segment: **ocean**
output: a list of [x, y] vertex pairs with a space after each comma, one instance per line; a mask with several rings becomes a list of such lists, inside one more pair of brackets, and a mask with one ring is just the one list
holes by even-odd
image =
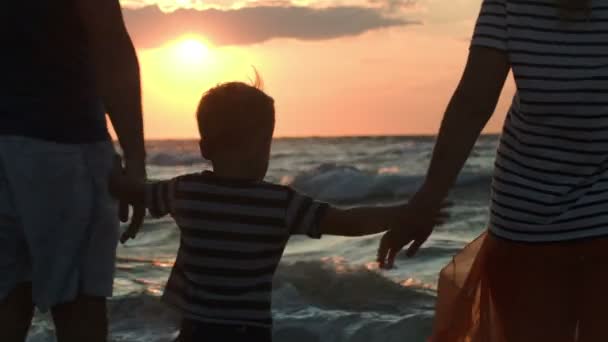
[[[374, 260], [380, 235], [361, 238], [326, 237], [318, 241], [301, 238], [292, 238], [275, 279], [273, 302], [275, 322], [275, 342], [362, 342], [423, 341], [430, 334], [434, 312], [438, 272], [460, 249], [482, 232], [488, 220], [489, 185], [498, 138], [494, 136], [482, 136], [450, 196], [453, 203], [450, 221], [436, 229], [435, 233], [415, 259], [399, 256], [395, 270], [378, 270]], [[434, 146], [434, 137], [348, 137], [344, 138], [295, 138], [275, 139], [268, 180], [292, 186], [302, 192], [340, 206], [375, 205], [405, 202], [422, 182]], [[171, 219], [148, 219], [137, 239], [119, 247], [114, 299], [110, 301], [111, 341], [156, 342], [173, 341], [177, 334], [177, 316], [159, 301], [178, 248], [179, 233]], [[149, 141], [147, 145], [149, 157], [149, 176], [154, 179], [164, 179], [209, 168], [209, 164], [201, 159], [196, 141]], [[53, 342], [51, 321], [47, 315], [37, 314], [28, 342]]]

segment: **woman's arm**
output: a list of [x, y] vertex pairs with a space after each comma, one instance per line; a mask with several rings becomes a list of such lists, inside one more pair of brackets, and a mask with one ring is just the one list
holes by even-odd
[[508, 74], [510, 67], [507, 55], [503, 52], [495, 49], [480, 47], [472, 47], [462, 79], [450, 102], [444, 117], [433, 154], [425, 183], [423, 187], [430, 199], [439, 204], [444, 199], [455, 182], [482, 131], [494, 112]]
[[403, 227], [391, 230], [384, 236], [379, 251], [378, 260], [382, 266], [391, 267], [397, 253], [405, 246], [413, 242], [408, 251], [408, 256], [413, 256], [432, 233], [432, 221], [465, 163], [478, 138], [494, 111], [510, 69], [510, 65], [507, 54], [497, 49], [472, 46], [463, 76], [450, 102], [445, 114], [424, 185], [413, 198], [401, 218], [402, 225], [417, 227], [431, 227], [413, 232]]

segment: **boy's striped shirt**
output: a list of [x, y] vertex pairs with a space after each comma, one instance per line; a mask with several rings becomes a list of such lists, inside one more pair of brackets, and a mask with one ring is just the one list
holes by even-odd
[[148, 184], [146, 192], [146, 202], [152, 216], [159, 217], [169, 214], [174, 218], [181, 231], [181, 241], [176, 262], [164, 294], [164, 300], [178, 309], [185, 318], [215, 323], [241, 325], [272, 326], [271, 297], [273, 277], [290, 235], [306, 235], [312, 238], [321, 238], [320, 221], [328, 205], [318, 202], [287, 187], [261, 182], [226, 181], [218, 179], [210, 172], [205, 173], [182, 176], [172, 180]]

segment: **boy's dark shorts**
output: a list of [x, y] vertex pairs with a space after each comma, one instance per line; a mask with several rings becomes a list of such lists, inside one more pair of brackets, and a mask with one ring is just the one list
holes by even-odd
[[210, 341], [233, 342], [272, 342], [272, 328], [237, 325], [226, 325], [200, 322], [189, 320], [183, 320], [180, 335], [176, 342], [199, 342]]

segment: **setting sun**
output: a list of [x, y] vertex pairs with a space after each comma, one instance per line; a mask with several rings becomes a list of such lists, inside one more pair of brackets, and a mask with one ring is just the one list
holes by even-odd
[[176, 60], [175, 62], [186, 65], [190, 67], [208, 63], [211, 57], [211, 50], [201, 39], [195, 38], [185, 38], [179, 40], [175, 43], [173, 48]]
[[240, 47], [214, 46], [203, 37], [196, 35], [186, 35], [167, 43], [156, 49], [139, 50], [139, 58], [142, 68], [142, 82], [144, 98], [144, 107], [147, 113], [146, 124], [149, 131], [160, 132], [162, 137], [177, 137], [184, 136], [193, 137], [197, 135], [197, 129], [193, 121], [193, 116], [201, 96], [208, 89], [220, 83], [238, 80], [247, 81], [252, 75], [251, 65], [259, 66], [263, 76], [265, 69], [258, 56]]

